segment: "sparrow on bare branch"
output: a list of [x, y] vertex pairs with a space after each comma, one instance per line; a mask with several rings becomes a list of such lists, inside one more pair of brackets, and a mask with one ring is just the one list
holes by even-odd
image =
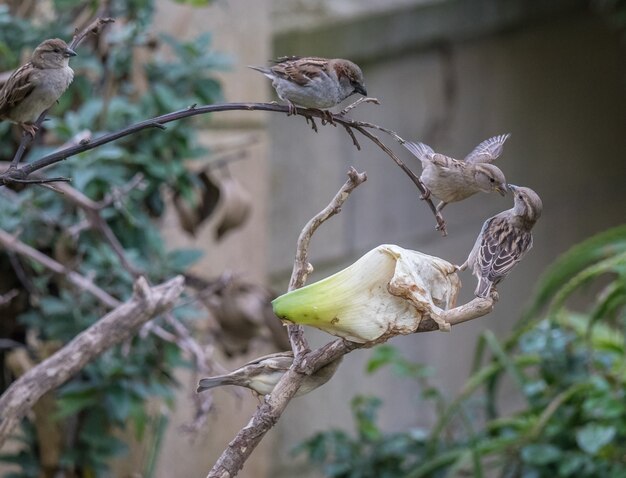
[[74, 73], [69, 66], [69, 58], [77, 54], [61, 39], [49, 39], [41, 43], [35, 50], [30, 61], [19, 68], [11, 75], [0, 91], [0, 120], [7, 120], [20, 125], [26, 132], [34, 137], [37, 129], [34, 124], [42, 113], [53, 105], [67, 89], [73, 79]]
[[272, 80], [272, 85], [275, 89], [280, 99], [288, 103], [290, 114], [295, 114], [296, 106], [318, 109], [326, 109], [335, 106], [353, 94], [358, 93], [366, 96], [367, 92], [364, 86], [363, 74], [360, 68], [352, 62], [344, 59], [329, 59], [310, 57], [280, 57], [272, 67], [264, 67], [250, 66], [250, 68], [259, 71]]

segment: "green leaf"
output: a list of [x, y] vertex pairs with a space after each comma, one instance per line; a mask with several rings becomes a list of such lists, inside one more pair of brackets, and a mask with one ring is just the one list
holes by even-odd
[[575, 276], [589, 265], [617, 255], [626, 251], [626, 225], [622, 225], [596, 235], [585, 241], [574, 246], [558, 258], [542, 276], [537, 287], [534, 301], [524, 314], [523, 322], [538, 315], [539, 310], [548, 303], [551, 299], [571, 277]]
[[186, 271], [189, 267], [200, 259], [204, 254], [202, 250], [194, 249], [181, 249], [170, 252], [168, 255], [168, 262], [171, 268], [176, 271], [181, 272]]
[[616, 428], [613, 426], [606, 426], [592, 423], [580, 428], [576, 433], [576, 441], [578, 445], [582, 450], [591, 455], [595, 455], [606, 445], [613, 440], [616, 433]]
[[556, 446], [546, 443], [542, 443], [540, 444], [533, 444], [523, 447], [521, 451], [521, 457], [525, 463], [536, 465], [544, 465], [555, 462], [561, 458], [561, 450]]

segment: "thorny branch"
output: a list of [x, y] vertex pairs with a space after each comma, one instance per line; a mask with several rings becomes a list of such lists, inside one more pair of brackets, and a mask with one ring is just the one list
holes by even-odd
[[85, 365], [110, 348], [132, 337], [143, 324], [157, 316], [171, 309], [175, 304], [183, 290], [184, 280], [182, 276], [178, 276], [165, 283], [151, 288], [143, 277], [136, 281], [133, 298], [118, 306], [87, 329], [78, 335], [64, 347], [14, 381], [0, 398], [0, 448], [31, 407], [46, 393], [57, 388], [85, 367]]
[[[193, 105], [186, 109], [169, 113], [140, 122], [89, 141], [84, 141], [77, 145], [54, 152], [38, 160], [20, 167], [11, 168], [0, 175], [0, 186], [16, 183], [27, 182], [30, 174], [52, 165], [73, 156], [146, 129], [153, 128], [164, 129], [164, 124], [189, 117], [216, 112], [244, 110], [249, 111], [264, 111], [280, 113], [289, 113], [289, 107], [272, 103], [227, 103], [213, 105], [199, 106]], [[401, 143], [405, 142], [397, 133], [371, 123], [358, 121], [345, 117], [342, 113], [334, 114], [320, 110], [297, 108], [297, 114], [304, 117], [311, 125], [313, 129], [317, 132], [316, 118], [320, 119], [323, 124], [341, 125], [350, 136], [356, 148], [361, 149], [354, 132], [357, 131], [382, 149], [411, 179], [421, 192], [422, 196], [426, 196], [427, 190], [418, 177], [378, 138], [368, 130], [373, 129], [379, 130], [388, 134]], [[441, 231], [442, 235], [447, 235], [444, 221], [431, 199], [424, 199], [437, 220], [437, 229]], [[367, 102], [376, 102], [377, 100], [368, 98]]]

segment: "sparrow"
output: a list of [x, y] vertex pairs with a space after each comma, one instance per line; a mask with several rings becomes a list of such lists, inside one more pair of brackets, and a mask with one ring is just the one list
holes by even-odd
[[408, 142], [403, 143], [408, 150], [422, 162], [422, 173], [420, 179], [429, 191], [423, 198], [427, 199], [430, 193], [442, 201], [437, 205], [437, 212], [441, 211], [448, 203], [460, 201], [480, 192], [490, 193], [496, 191], [504, 196], [507, 192], [505, 176], [499, 168], [490, 163], [500, 155], [503, 148], [503, 144], [510, 135], [504, 134], [487, 139], [481, 143], [461, 161], [435, 152], [427, 144], [416, 142]]
[[[283, 375], [290, 367], [293, 361], [293, 353], [289, 351], [266, 355], [249, 362], [240, 368], [228, 374], [202, 379], [198, 383], [197, 393], [216, 387], [224, 385], [234, 385], [248, 388], [260, 396], [270, 394]], [[305, 377], [298, 391], [295, 396], [300, 396], [310, 392], [329, 381], [336, 371], [343, 357], [341, 357], [321, 368], [313, 374]]]
[[360, 68], [352, 62], [344, 59], [328, 59], [312, 57], [300, 57], [293, 56], [278, 58], [273, 66], [267, 67], [248, 66], [262, 73], [270, 79], [280, 99], [288, 103], [290, 115], [296, 113], [296, 105], [308, 108], [323, 109], [330, 108], [340, 103], [348, 97], [356, 93], [366, 96], [367, 92], [364, 86], [363, 74]]
[[41, 114], [55, 103], [65, 91], [73, 80], [74, 72], [69, 66], [69, 58], [77, 54], [61, 39], [48, 39], [41, 43], [35, 50], [30, 61], [19, 68], [10, 76], [0, 91], [0, 120], [7, 120], [20, 125], [26, 132], [34, 137], [37, 129], [34, 124]]
[[472, 267], [473, 273], [478, 278], [478, 284], [474, 294], [478, 297], [486, 298], [495, 290], [495, 286], [506, 277], [511, 270], [525, 255], [531, 248], [533, 244], [531, 230], [542, 213], [542, 202], [539, 196], [532, 189], [508, 184], [508, 189], [514, 193], [514, 207], [498, 214], [486, 220], [466, 262], [462, 265], [457, 267], [457, 270], [465, 270], [468, 266]]

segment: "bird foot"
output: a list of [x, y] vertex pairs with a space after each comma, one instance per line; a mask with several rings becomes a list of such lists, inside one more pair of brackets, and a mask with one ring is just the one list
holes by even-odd
[[426, 200], [430, 198], [431, 196], [431, 192], [428, 188], [424, 187], [425, 191], [420, 197], [421, 200]]
[[325, 124], [327, 123], [336, 126], [333, 115], [330, 111], [326, 110], [318, 109], [313, 109], [321, 114], [322, 123]]
[[35, 125], [30, 123], [19, 123], [19, 124], [22, 128], [24, 130], [25, 134], [29, 134], [33, 138], [35, 137], [37, 132], [39, 128]]
[[288, 105], [288, 111], [287, 116], [297, 115], [297, 108], [293, 103], [289, 102]]

